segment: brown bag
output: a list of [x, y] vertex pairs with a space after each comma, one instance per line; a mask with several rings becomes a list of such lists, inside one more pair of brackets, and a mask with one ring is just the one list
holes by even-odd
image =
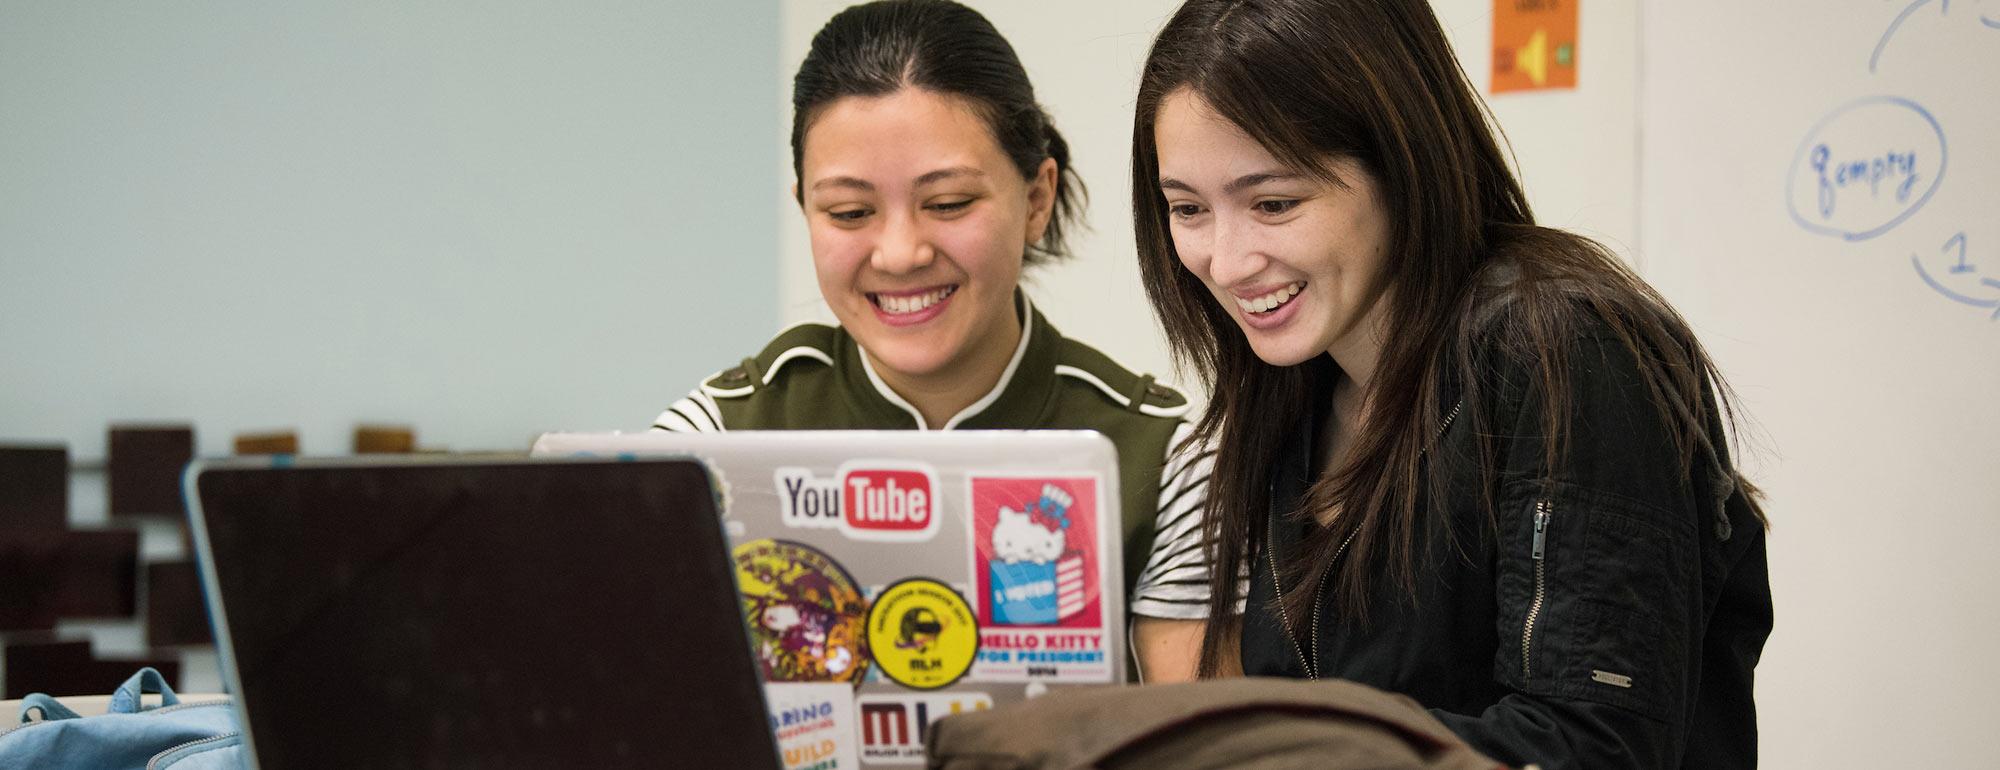
[[931, 770], [1100, 770], [1244, 768], [1250, 770], [1502, 770], [1505, 766], [1473, 751], [1411, 699], [1347, 681], [1309, 681], [1268, 678], [1234, 678], [1184, 684], [1064, 690], [990, 711], [953, 715], [932, 725], [925, 740]]

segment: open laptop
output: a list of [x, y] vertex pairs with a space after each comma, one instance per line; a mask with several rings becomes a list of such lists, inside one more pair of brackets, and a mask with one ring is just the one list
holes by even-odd
[[533, 454], [544, 457], [631, 458], [687, 454], [704, 460], [718, 486], [748, 623], [787, 768], [922, 766], [925, 728], [941, 716], [1023, 700], [1054, 688], [1124, 682], [1126, 665], [1117, 460], [1112, 442], [1096, 432], [741, 431], [716, 434], [546, 434], [535, 443]]
[[629, 461], [490, 459], [357, 459], [317, 461], [274, 459], [198, 462], [186, 472], [185, 493], [224, 664], [257, 768], [318, 768], [780, 767], [711, 486], [703, 465], [684, 459]]

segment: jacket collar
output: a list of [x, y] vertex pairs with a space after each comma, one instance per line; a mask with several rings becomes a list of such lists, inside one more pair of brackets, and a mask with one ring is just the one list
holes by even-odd
[[1039, 415], [1053, 389], [1054, 368], [1062, 337], [1032, 305], [1025, 292], [1016, 288], [1017, 313], [1022, 320], [1022, 334], [1011, 359], [992, 389], [940, 426], [929, 426], [919, 411], [883, 381], [851, 335], [841, 334], [840, 368], [847, 387], [843, 389], [860, 402], [852, 405], [872, 423], [927, 429], [981, 429], [1023, 426], [1022, 415]]

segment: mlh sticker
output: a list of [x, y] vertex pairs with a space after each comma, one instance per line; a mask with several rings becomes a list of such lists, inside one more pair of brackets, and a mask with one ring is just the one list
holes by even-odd
[[816, 476], [810, 469], [799, 467], [779, 467], [774, 472], [783, 523], [794, 528], [838, 529], [855, 540], [920, 541], [932, 539], [939, 527], [936, 473], [927, 464], [899, 461], [858, 461], [842, 464], [831, 478]]
[[951, 692], [932, 694], [865, 694], [856, 698], [861, 724], [862, 760], [880, 765], [925, 764], [924, 743], [928, 731], [939, 719], [955, 714], [986, 710], [994, 706], [991, 696], [978, 692]]

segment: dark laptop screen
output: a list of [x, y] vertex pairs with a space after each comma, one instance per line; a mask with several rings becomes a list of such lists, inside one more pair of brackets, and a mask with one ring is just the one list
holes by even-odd
[[712, 492], [699, 465], [688, 461], [635, 462], [510, 462], [271, 468], [208, 468], [196, 478], [205, 544], [251, 738], [262, 768], [778, 767]]

